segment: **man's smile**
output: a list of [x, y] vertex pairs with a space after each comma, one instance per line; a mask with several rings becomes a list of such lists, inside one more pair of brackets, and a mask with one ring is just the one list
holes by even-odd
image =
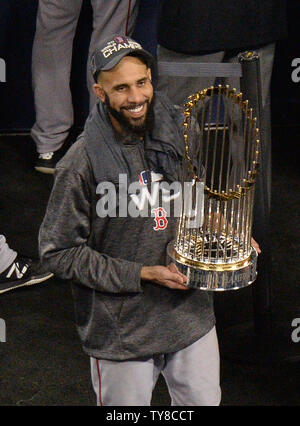
[[141, 104], [137, 104], [130, 106], [120, 108], [130, 113], [128, 114], [134, 118], [138, 118], [142, 117], [145, 113], [147, 108], [147, 102], [145, 102]]

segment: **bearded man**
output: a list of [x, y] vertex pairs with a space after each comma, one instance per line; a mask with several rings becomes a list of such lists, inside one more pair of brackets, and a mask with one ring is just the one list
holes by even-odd
[[[161, 94], [155, 93], [151, 79], [155, 66], [153, 57], [132, 39], [118, 34], [99, 44], [92, 56], [91, 68], [95, 81], [94, 90], [99, 100], [87, 120], [83, 134], [56, 166], [54, 186], [40, 233], [40, 253], [45, 266], [59, 277], [71, 281], [74, 300], [77, 327], [84, 352], [90, 357], [92, 381], [99, 405], [118, 406], [150, 406], [154, 386], [160, 373], [164, 376], [173, 405], [218, 405], [220, 401], [219, 370], [219, 355], [212, 296], [207, 292], [191, 289], [185, 285], [187, 278], [179, 272], [174, 264], [168, 264], [166, 247], [175, 234], [176, 216], [167, 216], [158, 196], [157, 209], [147, 204], [148, 215], [137, 202], [135, 215], [120, 205], [120, 194], [130, 205], [134, 198], [129, 189], [135, 183], [143, 189], [158, 181], [169, 183], [179, 181], [183, 154], [182, 131], [183, 113]], [[99, 213], [99, 204], [105, 195], [108, 202], [114, 201], [104, 215]], [[114, 188], [112, 199], [102, 191], [103, 187]]]

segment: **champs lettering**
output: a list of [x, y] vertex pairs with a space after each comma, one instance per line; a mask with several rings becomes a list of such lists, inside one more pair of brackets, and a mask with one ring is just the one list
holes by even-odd
[[110, 57], [113, 53], [117, 52], [123, 49], [142, 49], [141, 45], [138, 43], [122, 38], [122, 41], [118, 41], [120, 42], [114, 40], [109, 42], [105, 48], [101, 50], [102, 54], [106, 58]]

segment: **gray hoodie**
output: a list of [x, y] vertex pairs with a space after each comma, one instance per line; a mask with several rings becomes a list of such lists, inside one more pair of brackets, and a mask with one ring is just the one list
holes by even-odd
[[[63, 279], [71, 280], [77, 326], [83, 349], [89, 356], [114, 360], [123, 360], [178, 351], [191, 344], [207, 333], [215, 324], [212, 295], [199, 290], [182, 291], [169, 289], [151, 282], [141, 281], [140, 274], [142, 266], [167, 265], [166, 247], [169, 241], [174, 238], [176, 218], [169, 216], [167, 226], [156, 230], [153, 213], [143, 217], [121, 217], [118, 206], [109, 217], [99, 217], [99, 184], [108, 181], [115, 185], [117, 202], [120, 189], [118, 177], [120, 173], [125, 174], [128, 184], [141, 181], [141, 172], [150, 167], [169, 181], [179, 177], [182, 152], [181, 124], [182, 115], [157, 94], [154, 107], [155, 129], [147, 135], [144, 142], [139, 140], [127, 143], [116, 138], [102, 103], [97, 104], [87, 121], [83, 135], [71, 148], [56, 167], [54, 184], [39, 236], [41, 258], [47, 268]], [[132, 203], [132, 198], [128, 195], [127, 201]]]

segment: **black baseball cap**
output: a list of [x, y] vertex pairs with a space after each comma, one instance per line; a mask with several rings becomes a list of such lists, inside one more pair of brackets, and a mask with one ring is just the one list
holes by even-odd
[[128, 56], [140, 56], [145, 60], [148, 67], [152, 67], [154, 63], [154, 57], [150, 53], [143, 49], [141, 45], [137, 42], [129, 37], [121, 35], [114, 35], [100, 42], [93, 53], [91, 57], [91, 72], [95, 81], [97, 82], [97, 76], [100, 71], [107, 71], [111, 69], [117, 65], [123, 57]]

